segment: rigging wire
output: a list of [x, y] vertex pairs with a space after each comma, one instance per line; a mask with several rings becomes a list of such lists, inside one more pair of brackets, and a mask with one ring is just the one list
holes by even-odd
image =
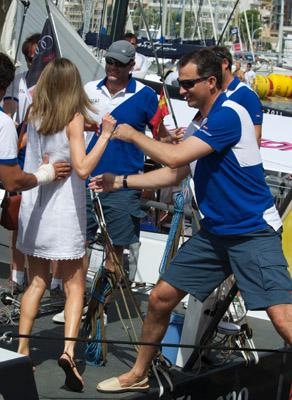
[[11, 343], [13, 339], [17, 339], [21, 338], [41, 340], [58, 341], [71, 341], [85, 343], [91, 343], [95, 342], [102, 343], [123, 345], [144, 346], [166, 347], [195, 349], [206, 350], [231, 351], [243, 351], [250, 352], [255, 351], [265, 353], [292, 354], [292, 349], [287, 347], [279, 349], [263, 348], [256, 348], [252, 349], [249, 347], [240, 347], [242, 348], [225, 346], [217, 347], [219, 346], [201, 345], [194, 345], [179, 343], [165, 343], [155, 342], [135, 341], [121, 340], [101, 339], [97, 339], [77, 337], [63, 337], [40, 335], [34, 335], [18, 334], [8, 331], [3, 333], [0, 337], [0, 341]]
[[145, 14], [141, 0], [137, 0], [140, 8], [141, 14], [147, 33], [150, 43], [155, 59], [156, 65], [157, 65], [158, 75], [161, 77], [163, 89], [166, 99], [170, 109], [170, 112], [174, 122], [176, 128], [178, 128], [177, 120], [176, 119], [170, 98], [170, 96], [165, 81], [161, 67], [158, 60], [157, 51], [154, 45], [152, 36], [151, 36], [149, 27]]
[[221, 45], [220, 44], [222, 40], [228, 25], [234, 13], [236, 8], [237, 8], [237, 4], [238, 5], [240, 0], [236, 0], [236, 1], [234, 5], [233, 9], [229, 16], [227, 21], [220, 36], [218, 40], [217, 45]]

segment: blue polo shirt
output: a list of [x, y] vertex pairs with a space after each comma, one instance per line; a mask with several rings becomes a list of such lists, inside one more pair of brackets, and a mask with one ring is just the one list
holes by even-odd
[[226, 90], [226, 94], [229, 99], [243, 106], [249, 113], [254, 125], [262, 125], [263, 120], [263, 116], [262, 105], [258, 96], [253, 90], [244, 83], [240, 81], [239, 77], [234, 77], [234, 78], [227, 88]]
[[17, 134], [14, 123], [10, 117], [4, 113], [2, 109], [0, 109], [0, 164], [13, 165], [17, 163], [17, 156], [18, 150], [17, 145], [18, 139]]
[[193, 136], [198, 137], [213, 148], [214, 152], [198, 160], [194, 167], [194, 178], [196, 197], [199, 208], [204, 217], [201, 224], [211, 233], [222, 235], [242, 234], [266, 228], [269, 224], [277, 230], [281, 225], [281, 221], [275, 208], [272, 196], [264, 178], [264, 174], [259, 150], [256, 141], [253, 123], [246, 109], [240, 105], [228, 99], [224, 92], [216, 100], [206, 119], [199, 129], [194, 132]]
[[[140, 132], [145, 132], [146, 125], [151, 126], [151, 120], [156, 112], [158, 105], [158, 101], [156, 93], [149, 87], [131, 78], [126, 88], [117, 93], [112, 97], [105, 86], [105, 79], [99, 81], [91, 82], [84, 86], [96, 114], [90, 114], [100, 123], [104, 115], [108, 112], [117, 120], [117, 124], [127, 123]], [[114, 139], [109, 142], [105, 151], [100, 161], [92, 173], [93, 176], [101, 173], [108, 172], [119, 175], [126, 174], [134, 174], [143, 170], [144, 164], [144, 153], [137, 147], [133, 144]], [[95, 134], [87, 146], [87, 153], [93, 148], [98, 139]]]

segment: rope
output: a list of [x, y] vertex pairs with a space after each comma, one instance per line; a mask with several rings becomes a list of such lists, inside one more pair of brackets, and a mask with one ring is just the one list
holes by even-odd
[[0, 342], [2, 341], [10, 344], [13, 339], [23, 338], [39, 340], [58, 341], [72, 341], [84, 343], [91, 343], [96, 342], [101, 343], [121, 345], [149, 346], [159, 347], [163, 345], [163, 347], [184, 348], [203, 350], [231, 351], [244, 351], [251, 352], [255, 351], [265, 353], [292, 354], [292, 349], [290, 348], [281, 349], [259, 348], [236, 347], [220, 346], [213, 346], [181, 344], [169, 343], [163, 343], [163, 344], [155, 342], [133, 341], [119, 340], [83, 338], [81, 337], [63, 337], [39, 335], [34, 335], [16, 334], [10, 331], [7, 331], [0, 336]]
[[177, 233], [180, 229], [182, 218], [184, 211], [184, 196], [182, 191], [175, 194], [174, 205], [174, 214], [172, 218], [170, 230], [169, 232], [165, 249], [159, 269], [160, 276], [165, 272], [171, 259], [175, 252], [174, 250], [174, 246]]

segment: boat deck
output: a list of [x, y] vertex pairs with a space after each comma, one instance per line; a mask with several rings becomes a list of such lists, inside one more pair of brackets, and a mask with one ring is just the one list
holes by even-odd
[[[239, 355], [235, 354], [227, 364], [199, 371], [182, 372], [180, 368], [172, 368], [171, 373], [175, 389], [174, 394], [170, 395], [168, 389], [168, 384], [163, 380], [166, 392], [162, 399], [182, 399], [211, 400], [228, 398], [245, 400], [259, 399], [288, 400], [288, 392], [292, 375], [292, 353], [286, 360], [281, 353], [273, 354], [261, 353], [259, 366], [252, 365], [247, 368]], [[131, 345], [108, 344], [108, 361], [105, 367], [95, 367], [86, 365], [84, 351], [86, 346], [82, 343], [77, 345], [76, 355], [78, 367], [84, 378], [85, 386], [83, 393], [75, 393], [68, 390], [64, 386], [64, 373], [57, 365], [57, 359], [62, 351], [62, 340], [31, 340], [32, 358], [36, 365], [36, 371], [34, 375], [39, 398], [43, 400], [80, 399], [159, 399], [159, 391], [156, 379], [150, 381], [151, 389], [146, 393], [125, 393], [117, 395], [98, 393], [95, 385], [100, 381], [126, 371], [132, 366], [135, 359], [135, 351]], [[269, 321], [256, 318], [248, 318], [254, 333], [255, 347], [275, 349], [283, 347], [283, 342]], [[33, 331], [34, 334], [59, 338], [63, 337], [63, 325], [58, 325], [52, 322], [52, 314], [46, 314], [36, 319]], [[127, 336], [123, 329], [114, 309], [114, 304], [110, 304], [108, 312], [108, 324], [106, 328], [107, 338], [113, 340], [127, 340]], [[0, 264], [0, 287], [4, 286], [8, 275], [7, 266]], [[144, 312], [147, 306], [147, 295], [137, 293], [136, 297]], [[276, 398], [277, 385], [282, 371], [284, 384], [282, 388], [284, 395]], [[3, 332], [10, 331], [17, 332], [17, 325], [0, 325], [0, 337]], [[17, 347], [17, 341], [13, 341], [11, 345], [0, 343], [0, 347], [15, 351]], [[261, 398], [263, 388], [258, 385], [263, 381], [268, 395]], [[242, 397], [223, 397], [234, 390]], [[11, 384], [17, 384], [17, 376], [11, 376]], [[250, 391], [248, 397], [244, 397], [246, 390]], [[30, 399], [24, 395], [23, 400]], [[20, 397], [12, 400], [22, 400]], [[0, 308], [4, 308], [1, 302]], [[234, 385], [229, 386], [234, 381]]]

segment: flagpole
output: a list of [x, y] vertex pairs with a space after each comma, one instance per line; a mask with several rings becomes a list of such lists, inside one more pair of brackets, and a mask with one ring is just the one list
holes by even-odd
[[57, 44], [57, 48], [59, 55], [58, 53], [57, 57], [62, 57], [62, 54], [60, 45], [56, 29], [53, 17], [51, 13], [50, 6], [49, 8], [48, 0], [45, 0], [46, 7], [47, 11], [48, 17], [52, 26], [53, 34], [55, 42]]
[[137, 0], [140, 8], [142, 18], [144, 22], [145, 26], [148, 36], [154, 55], [158, 70], [158, 74], [159, 74], [162, 80], [163, 92], [164, 90], [165, 97], [169, 106], [171, 114], [172, 117], [176, 128], [178, 128], [177, 120], [176, 119], [172, 105], [167, 87], [165, 83], [165, 81], [158, 59], [157, 52], [154, 46], [152, 37], [151, 36], [148, 24], [145, 15], [144, 11], [143, 6], [141, 3], [141, 0]]
[[22, 5], [23, 3], [24, 8], [22, 20], [18, 40], [15, 56], [14, 60], [14, 64], [16, 64], [17, 60], [17, 57], [20, 45], [23, 29], [26, 16], [28, 9], [30, 5], [30, 1], [23, 1], [21, 0]]

